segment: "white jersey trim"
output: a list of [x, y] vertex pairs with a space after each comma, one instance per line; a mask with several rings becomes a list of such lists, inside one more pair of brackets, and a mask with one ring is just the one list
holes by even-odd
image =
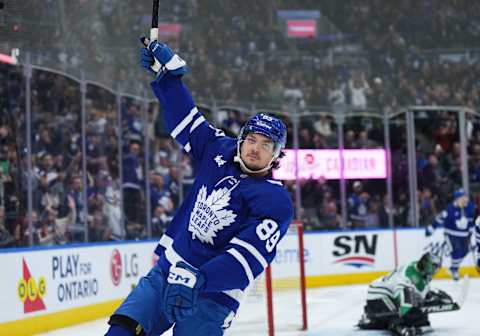
[[249, 281], [250, 284], [254, 279], [253, 273], [247, 261], [236, 249], [232, 248], [226, 251], [231, 254], [242, 266]]
[[270, 179], [266, 181], [270, 182], [269, 183], [281, 186], [283, 186], [283, 183], [281, 181], [271, 180]]
[[244, 295], [244, 291], [243, 291], [239, 289], [233, 289], [231, 290], [223, 291], [224, 294], [227, 295], [238, 302], [242, 302], [241, 301]]
[[160, 239], [159, 244], [165, 248], [167, 248], [171, 247], [173, 243], [173, 239], [165, 234], [164, 233]]
[[445, 229], [445, 233], [453, 236], [460, 237], [468, 237], [470, 233], [469, 231], [458, 231], [449, 229]]
[[184, 150], [188, 153], [191, 151], [191, 146], [189, 142], [184, 146]]
[[243, 247], [251, 254], [255, 257], [262, 266], [265, 269], [268, 265], [267, 261], [266, 260], [263, 256], [254, 246], [247, 242], [234, 237], [231, 241], [232, 244], [235, 244]]
[[171, 265], [175, 266], [178, 262], [182, 261], [193, 267], [190, 263], [189, 263], [176, 252], [172, 245], [173, 243], [173, 239], [164, 234], [161, 238], [159, 242], [159, 244], [165, 248], [165, 256], [167, 260]]
[[179, 123], [171, 133], [171, 137], [176, 138], [192, 121], [194, 116], [198, 113], [198, 109], [195, 107], [193, 107], [189, 114]]
[[205, 122], [205, 118], [202, 116], [201, 116], [195, 120], [190, 129], [190, 133], [192, 133], [204, 120]]

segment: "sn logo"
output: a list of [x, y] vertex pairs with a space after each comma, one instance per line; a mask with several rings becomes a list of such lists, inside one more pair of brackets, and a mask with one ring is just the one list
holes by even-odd
[[363, 251], [365, 254], [374, 255], [376, 254], [378, 236], [375, 234], [370, 237], [366, 235], [356, 235], [352, 237], [348, 235], [344, 235], [336, 237], [334, 241], [335, 250], [333, 251], [333, 255], [337, 257], [346, 255], [352, 253], [358, 254]]

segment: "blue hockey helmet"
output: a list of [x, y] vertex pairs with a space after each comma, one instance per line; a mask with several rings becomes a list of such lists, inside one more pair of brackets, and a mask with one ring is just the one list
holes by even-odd
[[[249, 119], [242, 128], [237, 139], [237, 154], [234, 158], [234, 161], [239, 163], [243, 171], [256, 174], [265, 172], [272, 168], [275, 164], [275, 160], [280, 156], [281, 150], [285, 148], [286, 144], [287, 129], [284, 123], [279, 119], [273, 116], [263, 113], [259, 113]], [[258, 170], [253, 170], [247, 167], [241, 158], [240, 151], [241, 144], [249, 133], [255, 133], [263, 135], [272, 140], [274, 144], [274, 149], [272, 158], [267, 166]]]
[[263, 113], [259, 113], [249, 119], [242, 128], [238, 137], [239, 141], [244, 140], [247, 134], [252, 133], [257, 133], [263, 135], [267, 137], [273, 141], [275, 145], [275, 149], [274, 156], [277, 157], [282, 149], [285, 148], [287, 136], [287, 129], [284, 123], [279, 119], [273, 116]]
[[453, 198], [454, 200], [461, 197], [466, 196], [467, 196], [467, 195], [464, 189], [462, 188], [460, 188], [456, 190], [453, 193]]

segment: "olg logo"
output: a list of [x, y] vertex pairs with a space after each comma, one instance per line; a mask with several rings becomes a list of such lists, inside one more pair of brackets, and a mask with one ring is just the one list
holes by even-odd
[[41, 276], [36, 280], [31, 274], [25, 259], [22, 259], [22, 277], [19, 281], [17, 287], [17, 293], [19, 298], [22, 302], [24, 306], [24, 313], [28, 313], [46, 309], [45, 305], [43, 301], [45, 296], [47, 287], [45, 278]]

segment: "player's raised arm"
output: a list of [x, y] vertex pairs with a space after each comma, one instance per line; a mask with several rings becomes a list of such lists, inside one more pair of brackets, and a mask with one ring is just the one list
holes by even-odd
[[[182, 83], [181, 78], [187, 71], [186, 62], [177, 55], [165, 44], [153, 41], [148, 44], [148, 47], [141, 49], [141, 63], [142, 67], [155, 74], [156, 78], [151, 84], [154, 93], [161, 103], [164, 113], [167, 130], [171, 136], [181, 144], [186, 152], [190, 154], [196, 160], [200, 160], [204, 153], [206, 147], [218, 137], [223, 136], [223, 132], [212, 127], [206, 120], [195, 105], [194, 101], [187, 87]], [[151, 69], [156, 59], [161, 65], [160, 70], [157, 72]]]

